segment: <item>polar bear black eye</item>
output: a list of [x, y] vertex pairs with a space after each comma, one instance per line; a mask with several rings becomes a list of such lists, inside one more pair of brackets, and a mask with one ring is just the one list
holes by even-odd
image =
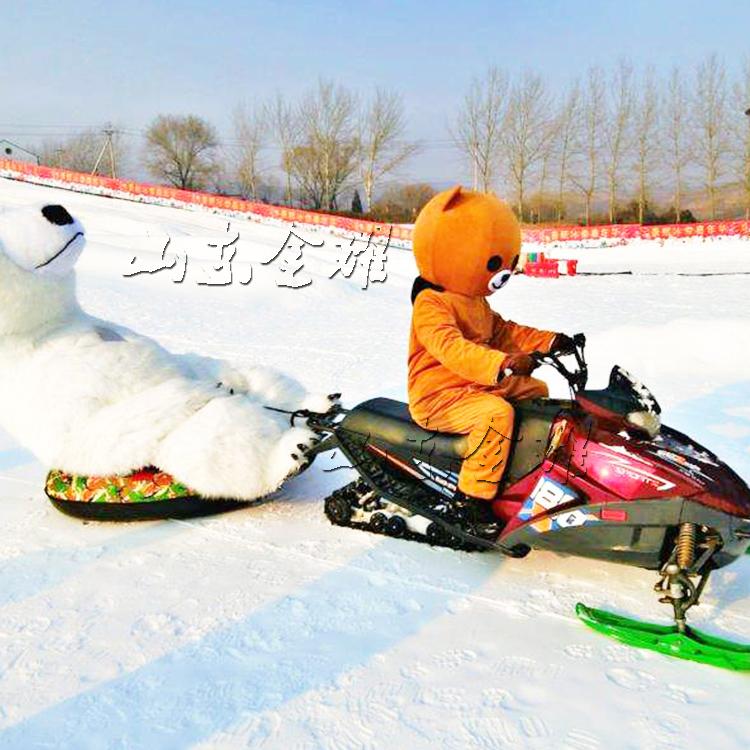
[[498, 270], [502, 265], [502, 258], [498, 255], [494, 255], [487, 261], [487, 270], [493, 272]]
[[41, 210], [41, 212], [46, 219], [51, 223], [55, 225], [62, 226], [74, 223], [74, 219], [62, 205], [46, 205]]

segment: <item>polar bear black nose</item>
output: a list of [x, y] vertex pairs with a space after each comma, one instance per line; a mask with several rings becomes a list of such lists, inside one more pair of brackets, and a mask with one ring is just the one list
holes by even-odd
[[42, 208], [41, 211], [44, 216], [50, 223], [61, 226], [74, 223], [74, 219], [62, 205], [47, 205]]

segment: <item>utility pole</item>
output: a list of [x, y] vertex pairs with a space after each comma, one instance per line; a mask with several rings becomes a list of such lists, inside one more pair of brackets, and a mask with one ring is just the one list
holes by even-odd
[[111, 177], [116, 179], [116, 166], [113, 142], [113, 137], [116, 131], [111, 125], [108, 125], [103, 128], [102, 132], [105, 137], [105, 141], [95, 163], [91, 173], [92, 175], [96, 173], [105, 153], [109, 151]]

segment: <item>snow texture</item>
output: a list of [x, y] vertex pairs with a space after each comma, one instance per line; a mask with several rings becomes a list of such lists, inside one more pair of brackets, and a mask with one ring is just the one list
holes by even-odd
[[[333, 527], [324, 519], [321, 498], [353, 478], [338, 455], [319, 461], [305, 474], [283, 485], [272, 503], [205, 520], [126, 525], [83, 523], [58, 514], [42, 495], [43, 467], [6, 434], [0, 438], [0, 748], [433, 748], [533, 749], [742, 748], [750, 735], [750, 685], [744, 676], [623, 647], [585, 628], [573, 615], [576, 601], [664, 623], [670, 615], [651, 590], [653, 573], [537, 551], [524, 560], [452, 552]], [[325, 247], [304, 249], [305, 273], [314, 283], [297, 290], [277, 287], [272, 257], [287, 237], [284, 227], [232, 222], [242, 235], [234, 264], [237, 278], [255, 271], [249, 285], [199, 286], [191, 264], [182, 285], [170, 282], [168, 272], [124, 278], [133, 254], [158, 261], [165, 238], [223, 236], [227, 219], [199, 212], [135, 204], [0, 180], [0, 207], [62, 201], [84, 223], [90, 244], [79, 262], [79, 296], [86, 311], [151, 336], [168, 349], [278, 367], [316, 390], [343, 390], [346, 405], [376, 395], [404, 398], [410, 285], [415, 271], [409, 252], [390, 249], [387, 281], [363, 291], [358, 276], [330, 278], [341, 237], [301, 231]], [[547, 279], [514, 278], [491, 303], [511, 319], [587, 335], [592, 387], [603, 387], [613, 363], [621, 364], [647, 384], [662, 405], [664, 421], [700, 440], [750, 480], [750, 314], [747, 276], [675, 276], [678, 271], [750, 270], [750, 243], [720, 239], [661, 249], [658, 244], [580, 250], [581, 266], [635, 274]], [[716, 573], [692, 619], [696, 628], [750, 642], [750, 557]], [[563, 381], [547, 372], [553, 395], [566, 395]]]

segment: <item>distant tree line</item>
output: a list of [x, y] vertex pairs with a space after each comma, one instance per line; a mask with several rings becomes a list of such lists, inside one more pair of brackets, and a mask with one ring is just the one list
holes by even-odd
[[[376, 193], [381, 189], [384, 178], [392, 175], [420, 148], [417, 143], [405, 139], [406, 124], [403, 103], [398, 94], [379, 89], [366, 99], [361, 99], [344, 87], [327, 81], [321, 81], [296, 103], [281, 95], [252, 107], [241, 105], [234, 111], [234, 139], [223, 143], [212, 124], [198, 116], [159, 115], [146, 129], [142, 161], [149, 174], [158, 181], [184, 189], [208, 189], [238, 194], [253, 200], [278, 200], [315, 209], [338, 210], [348, 207], [341, 201], [346, 194], [349, 208], [356, 189], [355, 211], [370, 212], [374, 209]], [[92, 131], [58, 142], [45, 144], [40, 151], [43, 163], [91, 172], [101, 146], [101, 134]], [[120, 139], [115, 146], [120, 161], [125, 157]], [[106, 175], [109, 162], [99, 165], [98, 172]]]
[[[528, 71], [514, 79], [495, 66], [473, 82], [451, 127], [452, 136], [471, 170], [474, 186], [482, 190], [495, 189], [513, 197], [517, 214], [527, 221], [634, 222], [693, 220], [694, 212], [706, 218], [743, 215], [750, 218], [750, 117], [745, 114], [750, 105], [750, 60], [744, 63], [738, 79], [730, 82], [724, 64], [713, 54], [688, 73], [677, 67], [661, 77], [651, 67], [637, 72], [628, 60], [620, 60], [610, 71], [592, 68], [563, 90], [552, 92], [540, 74]], [[661, 213], [653, 207], [662, 203]]]
[[[528, 70], [514, 77], [494, 66], [472, 82], [448, 125], [451, 142], [462, 155], [475, 189], [494, 190], [512, 201], [518, 215], [526, 222], [589, 223], [692, 221], [696, 218], [750, 217], [750, 115], [750, 59], [732, 81], [719, 57], [712, 54], [690, 71], [677, 68], [661, 75], [651, 68], [637, 70], [623, 58], [609, 69], [593, 68], [561, 90], [554, 91], [540, 74]], [[389, 221], [411, 221], [435, 190], [429, 184], [399, 182], [398, 172], [423, 145], [406, 137], [407, 123], [402, 99], [396, 93], [379, 89], [363, 98], [342, 86], [323, 80], [296, 101], [279, 94], [267, 101], [239, 106], [234, 113], [232, 138], [222, 141], [212, 123], [196, 115], [160, 115], [146, 128], [140, 162], [155, 180], [182, 188], [211, 190], [257, 200], [362, 215]], [[108, 159], [102, 159], [102, 133], [93, 130], [43, 145], [40, 152], [43, 163], [107, 175], [116, 160], [121, 175], [135, 156], [126, 148], [121, 131], [111, 128]]]

